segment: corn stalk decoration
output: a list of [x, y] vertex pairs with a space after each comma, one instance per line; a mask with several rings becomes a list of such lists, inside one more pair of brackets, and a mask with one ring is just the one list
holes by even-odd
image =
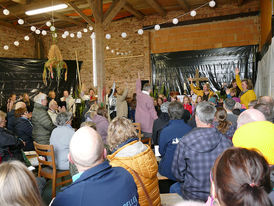
[[43, 77], [43, 81], [46, 86], [47, 84], [47, 77], [49, 77], [52, 79], [54, 79], [54, 74], [53, 70], [56, 69], [57, 76], [56, 77], [57, 83], [59, 88], [59, 83], [61, 75], [61, 70], [64, 69], [66, 70], [65, 75], [65, 81], [67, 81], [67, 74], [68, 70], [67, 65], [63, 60], [62, 55], [57, 45], [56, 44], [52, 44], [54, 45], [51, 45], [48, 55], [48, 60], [45, 64], [44, 66]]

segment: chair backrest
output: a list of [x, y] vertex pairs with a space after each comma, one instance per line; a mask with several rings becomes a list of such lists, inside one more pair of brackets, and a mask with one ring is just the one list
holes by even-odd
[[[39, 164], [39, 167], [41, 167], [41, 165], [45, 165], [50, 166], [55, 170], [56, 170], [55, 158], [53, 145], [45, 145], [39, 144], [35, 142], [33, 142], [35, 150], [36, 151]], [[40, 158], [39, 156], [43, 156], [45, 158]]]
[[139, 141], [141, 141], [141, 124], [139, 123], [133, 123], [134, 126], [137, 131], [138, 135]]

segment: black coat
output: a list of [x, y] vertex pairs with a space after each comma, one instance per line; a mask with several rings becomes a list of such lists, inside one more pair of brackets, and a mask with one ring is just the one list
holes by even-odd
[[30, 151], [34, 150], [32, 134], [32, 126], [31, 122], [27, 119], [21, 117], [16, 119], [15, 124], [14, 130], [15, 134], [19, 137], [25, 142], [26, 142], [26, 146], [22, 149], [25, 151]]
[[154, 120], [153, 127], [152, 139], [154, 144], [154, 145], [158, 145], [158, 140], [161, 132], [164, 127], [166, 127], [169, 122], [169, 117], [168, 113], [163, 113], [163, 112], [159, 115], [158, 119]]
[[0, 156], [2, 159], [2, 161], [6, 161], [14, 159], [17, 160], [24, 161], [21, 149], [22, 149], [24, 145], [21, 140], [14, 136], [13, 133], [8, 130], [4, 128], [0, 128]]
[[11, 110], [11, 111], [7, 113], [7, 129], [11, 131], [14, 131], [14, 127], [16, 118], [14, 114], [15, 110]]

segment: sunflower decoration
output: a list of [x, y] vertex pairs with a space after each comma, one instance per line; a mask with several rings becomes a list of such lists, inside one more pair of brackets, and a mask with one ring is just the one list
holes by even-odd
[[52, 44], [54, 45], [51, 45], [48, 55], [48, 60], [45, 64], [44, 66], [43, 77], [43, 81], [46, 86], [47, 84], [47, 79], [48, 77], [52, 79], [54, 79], [54, 68], [56, 71], [56, 77], [58, 85], [59, 87], [59, 83], [61, 75], [61, 70], [63, 69], [67, 70], [65, 72], [65, 82], [67, 79], [67, 74], [68, 70], [67, 65], [63, 60], [62, 55], [57, 45], [56, 44]]

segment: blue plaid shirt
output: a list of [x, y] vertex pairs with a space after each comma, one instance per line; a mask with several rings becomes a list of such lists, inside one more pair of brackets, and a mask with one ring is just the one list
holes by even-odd
[[216, 159], [224, 150], [232, 146], [232, 142], [214, 128], [195, 128], [182, 138], [180, 140], [175, 152], [172, 164], [172, 172], [174, 176], [181, 184], [181, 190], [184, 199], [198, 200], [202, 201], [206, 201], [210, 193], [210, 171], [213, 166]]

